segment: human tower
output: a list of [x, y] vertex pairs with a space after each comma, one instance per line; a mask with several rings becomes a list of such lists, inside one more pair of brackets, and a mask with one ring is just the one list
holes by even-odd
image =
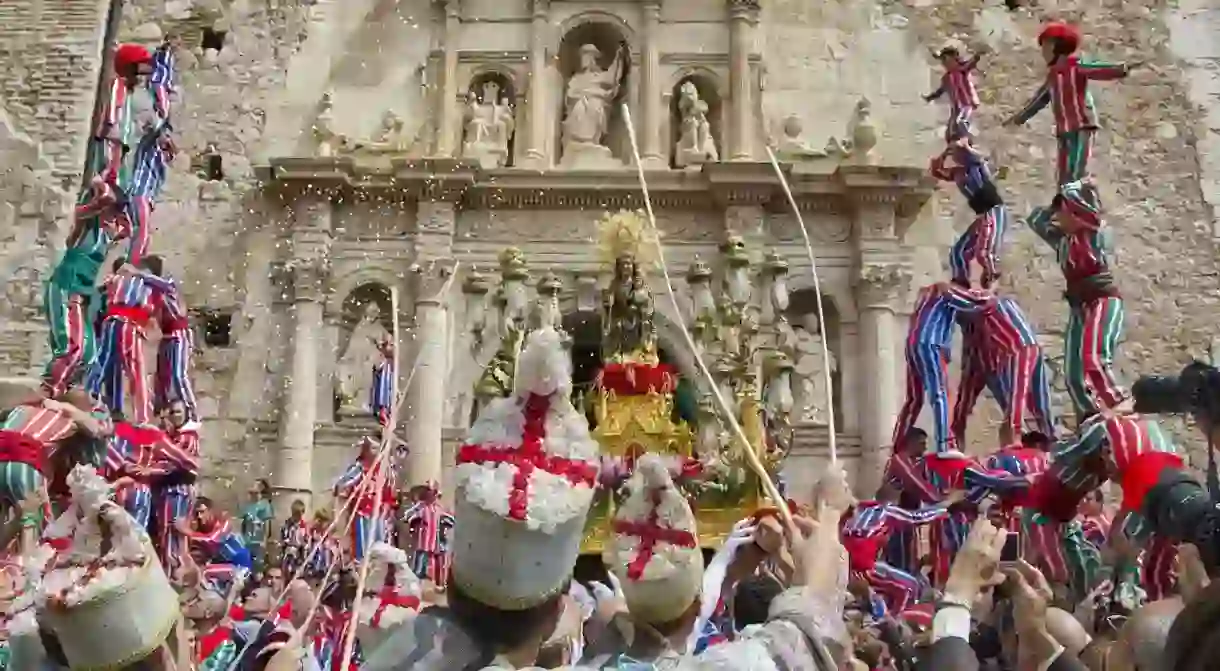
[[[950, 110], [944, 133], [946, 148], [930, 161], [931, 176], [955, 184], [975, 218], [949, 251], [950, 278], [919, 289], [906, 340], [907, 387], [893, 435], [894, 453], [887, 467], [887, 481], [875, 501], [861, 503], [843, 531], [854, 571], [882, 594], [892, 610], [902, 611], [922, 593], [916, 526], [928, 524], [932, 582], [942, 588], [951, 563], [983, 501], [992, 499], [992, 508], [1019, 537], [1025, 558], [1041, 566], [1048, 577], [1083, 597], [1106, 578], [1100, 555], [1096, 516], [1081, 517], [1077, 508], [1109, 479], [1122, 485], [1124, 500], [1114, 531], [1144, 543], [1142, 559], [1113, 582], [1136, 582], [1154, 600], [1173, 588], [1172, 568], [1176, 547], [1166, 539], [1150, 538], [1137, 511], [1153, 476], [1167, 461], [1181, 461], [1155, 421], [1130, 413], [1129, 393], [1115, 380], [1113, 361], [1123, 322], [1123, 301], [1113, 274], [1114, 256], [1096, 181], [1088, 169], [1100, 123], [1089, 89], [1092, 83], [1125, 78], [1132, 66], [1088, 61], [1078, 54], [1083, 37], [1077, 27], [1059, 21], [1044, 26], [1037, 39], [1046, 67], [1046, 80], [1005, 126], [1018, 127], [1048, 107], [1054, 115], [1057, 150], [1055, 188], [1049, 203], [1026, 216], [1024, 224], [1050, 246], [1065, 278], [1069, 318], [1064, 342], [1066, 383], [1076, 417], [1075, 432], [1056, 436], [1058, 423], [1051, 408], [1046, 362], [1034, 328], [1014, 298], [1001, 292], [1003, 245], [1013, 220], [989, 161], [976, 143], [974, 120], [980, 101], [974, 79], [981, 55], [968, 56], [965, 45], [952, 39], [935, 53], [944, 68], [940, 86], [925, 99], [948, 98]], [[961, 453], [969, 417], [982, 389], [988, 389], [1004, 412], [997, 451], [980, 460]], [[948, 374], [954, 331], [962, 332], [961, 371], [954, 400]], [[914, 426], [925, 403], [931, 407], [931, 436]]]

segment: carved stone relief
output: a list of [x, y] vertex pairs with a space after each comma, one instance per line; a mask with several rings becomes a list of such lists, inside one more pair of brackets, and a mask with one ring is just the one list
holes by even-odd
[[493, 79], [483, 83], [481, 95], [473, 91], [468, 93], [464, 122], [462, 156], [477, 160], [483, 169], [503, 168], [509, 160], [509, 143], [515, 130], [514, 102], [502, 93], [500, 84]]
[[353, 329], [349, 340], [337, 363], [336, 380], [338, 394], [341, 399], [340, 413], [353, 415], [368, 411], [369, 395], [372, 379], [372, 367], [381, 359], [377, 344], [389, 331], [384, 327], [379, 308], [376, 303], [369, 303], [359, 322]]
[[909, 292], [912, 274], [909, 268], [899, 264], [868, 264], [861, 267], [857, 285], [859, 303], [862, 308], [877, 307], [894, 309]]
[[[822, 351], [822, 335], [806, 329], [803, 325], [796, 325], [788, 331], [788, 349], [792, 352], [795, 366], [793, 371], [794, 403], [793, 421], [797, 423], [808, 422], [824, 425], [829, 423], [831, 408], [828, 402], [830, 397], [826, 382], [825, 371], [826, 363]], [[832, 374], [838, 370], [838, 363], [831, 351], [830, 370]]]
[[[807, 212], [802, 214], [806, 224], [811, 241], [830, 244], [847, 242], [851, 237], [852, 226], [850, 218], [837, 213]], [[803, 238], [797, 218], [788, 212], [767, 215], [767, 228], [773, 238], [782, 241], [801, 241]]]

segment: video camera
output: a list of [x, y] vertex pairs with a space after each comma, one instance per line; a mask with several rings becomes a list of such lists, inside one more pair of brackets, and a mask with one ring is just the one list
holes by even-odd
[[1208, 439], [1208, 475], [1206, 488], [1189, 472], [1179, 469], [1167, 469], [1161, 475], [1157, 484], [1145, 499], [1142, 511], [1156, 533], [1196, 545], [1210, 574], [1220, 568], [1220, 510], [1217, 506], [1217, 498], [1220, 494], [1220, 476], [1217, 472], [1212, 435], [1220, 425], [1220, 369], [1197, 360], [1185, 367], [1178, 376], [1143, 376], [1132, 387], [1136, 412], [1148, 414], [1190, 414]]
[[1185, 367], [1178, 376], [1143, 376], [1132, 387], [1136, 412], [1147, 414], [1189, 414], [1202, 424], [1203, 431], [1210, 431], [1212, 424], [1220, 419], [1220, 369], [1200, 361], [1195, 361]]

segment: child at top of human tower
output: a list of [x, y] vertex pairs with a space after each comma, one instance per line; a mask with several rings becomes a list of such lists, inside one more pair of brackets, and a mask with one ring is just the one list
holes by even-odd
[[1054, 115], [1058, 143], [1057, 166], [1057, 184], [1062, 185], [1086, 178], [1098, 124], [1094, 103], [1088, 88], [1088, 81], [1104, 81], [1126, 78], [1135, 64], [1109, 63], [1082, 60], [1076, 53], [1083, 38], [1076, 27], [1065, 23], [1054, 22], [1045, 26], [1039, 35], [1038, 40], [1047, 68], [1046, 79], [1026, 105], [1006, 122], [1005, 126], [1022, 125], [1050, 104]]
[[949, 40], [933, 54], [941, 63], [944, 69], [939, 87], [923, 97], [930, 103], [948, 94], [950, 105], [950, 116], [945, 127], [945, 142], [950, 143], [960, 137], [972, 135], [971, 121], [974, 113], [980, 104], [978, 93], [972, 78], [982, 57], [980, 52], [968, 59], [964, 58], [965, 46], [959, 40]]

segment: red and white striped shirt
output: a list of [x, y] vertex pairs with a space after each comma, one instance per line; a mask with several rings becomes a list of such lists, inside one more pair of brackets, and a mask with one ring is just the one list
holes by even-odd
[[978, 93], [972, 75], [978, 64], [980, 57], [976, 56], [967, 61], [959, 60], [947, 67], [942, 75], [940, 86], [932, 93], [927, 96], [929, 100], [939, 99], [942, 95], [948, 94], [951, 107], [956, 110], [967, 108], [977, 108], [980, 104]]
[[0, 425], [0, 430], [14, 432], [44, 444], [44, 445], [60, 441], [74, 434], [77, 429], [76, 422], [66, 413], [56, 410], [47, 409], [40, 406], [23, 405], [13, 409]]
[[454, 519], [452, 514], [435, 501], [418, 501], [409, 508], [402, 516], [403, 521], [407, 523], [414, 550], [418, 552], [437, 553], [444, 551], [442, 538], [454, 524]]
[[1049, 104], [1053, 109], [1057, 135], [1081, 130], [1094, 129], [1098, 127], [1094, 103], [1088, 88], [1088, 81], [1118, 80], [1128, 75], [1127, 65], [1084, 61], [1075, 56], [1068, 56], [1048, 67], [1046, 80], [1023, 109], [1013, 117], [1013, 123], [1022, 124], [1029, 120]]

